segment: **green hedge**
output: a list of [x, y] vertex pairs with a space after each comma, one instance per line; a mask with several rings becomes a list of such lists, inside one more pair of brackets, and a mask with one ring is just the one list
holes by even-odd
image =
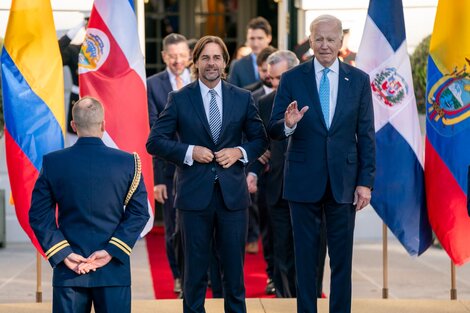
[[421, 41], [421, 42], [416, 48], [410, 59], [411, 63], [413, 79], [414, 88], [416, 99], [418, 111], [420, 113], [425, 113], [426, 101], [426, 91], [427, 69], [427, 63], [429, 51], [429, 47], [431, 35], [429, 35]]

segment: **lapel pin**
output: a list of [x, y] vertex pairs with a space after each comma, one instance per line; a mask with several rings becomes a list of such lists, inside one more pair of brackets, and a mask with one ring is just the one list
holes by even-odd
[[347, 81], [349, 81], [349, 78], [347, 77], [345, 77], [343, 78]]

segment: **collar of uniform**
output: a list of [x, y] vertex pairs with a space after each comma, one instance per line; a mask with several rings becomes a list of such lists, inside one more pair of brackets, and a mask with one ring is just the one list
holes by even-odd
[[79, 137], [76, 143], [78, 145], [104, 145], [104, 144], [101, 138], [97, 137]]

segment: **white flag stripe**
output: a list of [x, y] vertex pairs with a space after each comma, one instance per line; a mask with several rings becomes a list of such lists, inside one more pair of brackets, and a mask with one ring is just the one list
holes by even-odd
[[[137, 23], [136, 16], [130, 5], [129, 0], [113, 0], [112, 8], [109, 4], [109, 2], [101, 0], [95, 0], [94, 6], [104, 21], [123, 52], [127, 59], [130, 67], [140, 76], [144, 85], [146, 86], [146, 78], [144, 60], [143, 54], [140, 49], [140, 45], [138, 36], [129, 36], [129, 29], [137, 29]], [[126, 20], [126, 23], [121, 22]]]
[[367, 40], [362, 40], [359, 49], [360, 53], [357, 54], [356, 60], [356, 64], [361, 64], [360, 68], [367, 73], [370, 73], [370, 71], [374, 70], [378, 67], [387, 59], [395, 53], [387, 39], [369, 16], [367, 16], [364, 32], [363, 34], [363, 38], [367, 38]]

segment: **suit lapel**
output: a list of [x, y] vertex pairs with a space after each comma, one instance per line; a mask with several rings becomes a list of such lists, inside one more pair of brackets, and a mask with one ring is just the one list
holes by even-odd
[[191, 89], [191, 92], [189, 93], [191, 102], [197, 115], [204, 127], [210, 137], [212, 136], [211, 133], [204, 107], [198, 80], [196, 80], [196, 81], [187, 86]]
[[348, 104], [345, 100], [347, 97], [347, 91], [350, 90], [350, 85], [349, 70], [340, 60], [339, 65], [339, 70], [338, 91], [335, 111], [331, 125], [330, 129], [334, 127], [338, 124], [341, 117], [341, 115]]
[[164, 91], [164, 94], [167, 94], [173, 91], [171, 84], [169, 75], [167, 71], [165, 69], [164, 75], [162, 77], [162, 87]]
[[231, 113], [235, 104], [233, 100], [235, 98], [233, 94], [232, 95], [232, 90], [223, 79], [222, 82], [222, 108], [223, 106], [222, 115], [222, 122], [221, 131], [219, 137], [219, 141], [222, 136], [229, 122], [230, 118], [232, 115]]
[[327, 129], [322, 110], [321, 109], [317, 86], [316, 83], [315, 71], [313, 58], [306, 67], [305, 65], [304, 71], [305, 79], [303, 79], [305, 84], [305, 88], [308, 92], [310, 97], [309, 105], [311, 109], [313, 109], [316, 113], [316, 115], [322, 124], [325, 129]]

